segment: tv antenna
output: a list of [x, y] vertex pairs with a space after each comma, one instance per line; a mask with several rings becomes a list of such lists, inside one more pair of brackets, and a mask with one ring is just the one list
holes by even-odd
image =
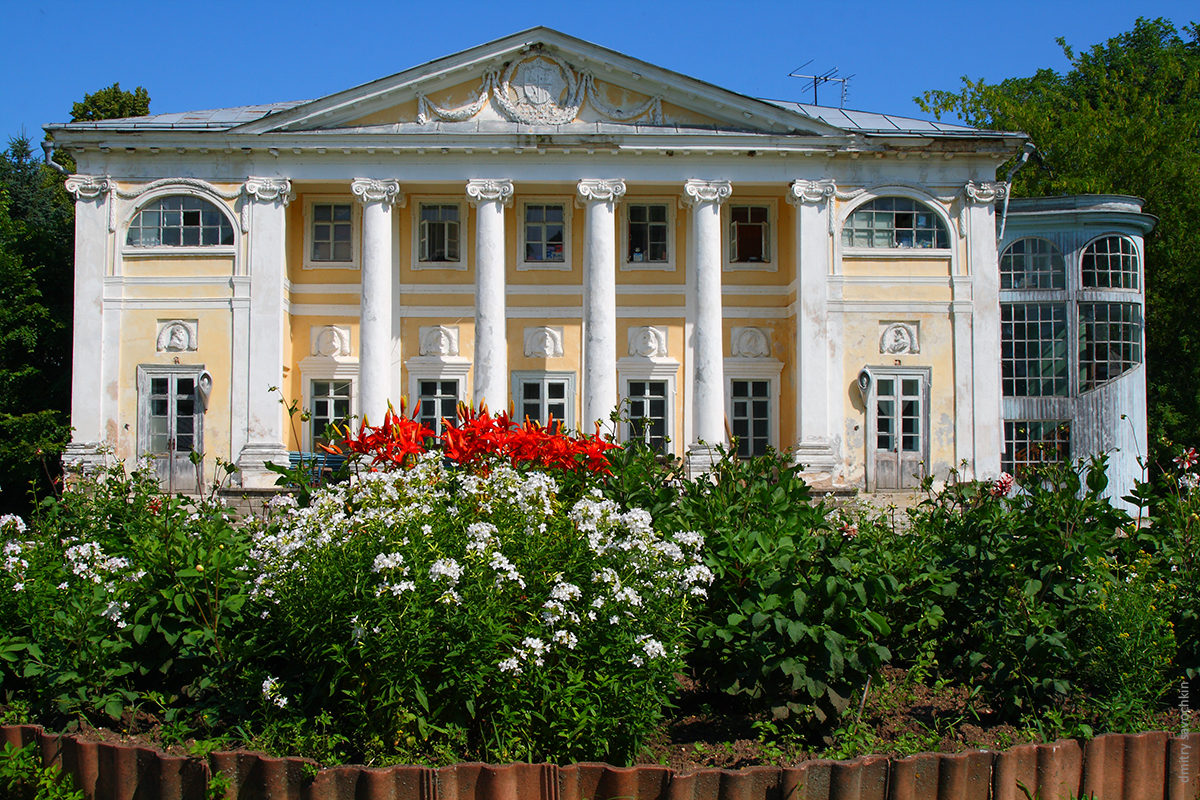
[[813, 105], [819, 105], [818, 98], [818, 87], [827, 83], [834, 83], [839, 84], [840, 94], [839, 108], [843, 108], [848, 94], [848, 84], [853, 75], [842, 77], [837, 76], [838, 68], [834, 67], [821, 74], [809, 75], [798, 72], [813, 62], [811, 60], [789, 73], [789, 77], [799, 78], [811, 83], [813, 94]]

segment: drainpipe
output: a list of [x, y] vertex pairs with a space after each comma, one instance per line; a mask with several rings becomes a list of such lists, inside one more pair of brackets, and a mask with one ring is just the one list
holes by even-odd
[[1036, 150], [1035, 145], [1031, 142], [1026, 142], [1023, 148], [1023, 151], [1019, 159], [1007, 173], [1005, 182], [1007, 190], [1005, 196], [1001, 219], [1001, 224], [997, 239], [998, 243], [1003, 240], [1005, 229], [1009, 201], [1011, 194], [1011, 186], [1012, 180], [1015, 175], [1025, 164]]
[[53, 160], [52, 156], [56, 146], [53, 140], [44, 140], [41, 144], [44, 154], [46, 164], [63, 175], [70, 175], [64, 167]]

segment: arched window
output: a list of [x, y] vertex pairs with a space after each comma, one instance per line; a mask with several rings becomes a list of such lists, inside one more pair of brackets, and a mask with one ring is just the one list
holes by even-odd
[[138, 212], [129, 226], [127, 245], [135, 247], [234, 245], [234, 231], [228, 219], [213, 203], [201, 198], [185, 195], [176, 195], [161, 198], [150, 203]]
[[1093, 241], [1084, 251], [1082, 258], [1082, 288], [1113, 289], [1137, 289], [1139, 271], [1138, 254], [1133, 241], [1126, 237], [1118, 236], [1110, 236]]
[[849, 247], [894, 248], [935, 248], [944, 249], [949, 247], [949, 238], [946, 226], [930, 207], [918, 201], [903, 197], [881, 197], [867, 203], [855, 210], [843, 227], [842, 244]]
[[1063, 290], [1065, 286], [1065, 264], [1061, 252], [1048, 240], [1033, 237], [1017, 240], [1005, 250], [1000, 262], [1001, 290]]

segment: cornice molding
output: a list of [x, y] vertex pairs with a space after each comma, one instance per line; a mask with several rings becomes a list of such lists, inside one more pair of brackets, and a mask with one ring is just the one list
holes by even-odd
[[690, 179], [685, 182], [683, 202], [694, 207], [703, 204], [715, 204], [719, 205], [726, 201], [732, 194], [732, 186], [729, 180], [719, 180], [711, 181], [695, 179]]
[[619, 202], [626, 192], [626, 185], [623, 179], [581, 179], [577, 186], [578, 197], [582, 202], [595, 201], [613, 203]]
[[404, 204], [404, 196], [401, 191], [399, 182], [391, 179], [384, 180], [357, 178], [351, 182], [351, 191], [362, 204], [381, 203], [389, 207], [399, 204], [402, 208]]
[[470, 179], [466, 185], [466, 194], [471, 205], [477, 207], [480, 203], [489, 202], [499, 202], [506, 207], [511, 207], [514, 190], [513, 182], [508, 179]]

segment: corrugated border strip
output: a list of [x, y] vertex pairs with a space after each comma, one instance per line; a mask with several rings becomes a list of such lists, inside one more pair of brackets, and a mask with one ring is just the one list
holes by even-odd
[[563, 766], [544, 764], [493, 765], [469, 763], [434, 769], [407, 765], [381, 769], [343, 765], [322, 770], [309, 780], [313, 763], [300, 758], [274, 758], [247, 751], [215, 752], [206, 760], [169, 755], [151, 748], [115, 743], [82, 741], [77, 736], [46, 733], [40, 726], [0, 726], [0, 745], [38, 743], [44, 764], [57, 764], [72, 775], [88, 800], [205, 800], [208, 776], [218, 771], [228, 777], [226, 800], [1024, 800], [1025, 794], [1047, 800], [1094, 796], [1098, 800], [1197, 800], [1200, 796], [1200, 733], [1180, 738], [1165, 732], [1103, 735], [1082, 745], [1073, 740], [1015, 746], [1004, 752], [975, 751], [953, 754], [927, 753], [895, 759], [872, 755], [848, 761], [816, 760], [785, 768], [762, 766], [736, 770], [709, 769], [680, 774], [661, 766], [618, 767], [586, 763]]

